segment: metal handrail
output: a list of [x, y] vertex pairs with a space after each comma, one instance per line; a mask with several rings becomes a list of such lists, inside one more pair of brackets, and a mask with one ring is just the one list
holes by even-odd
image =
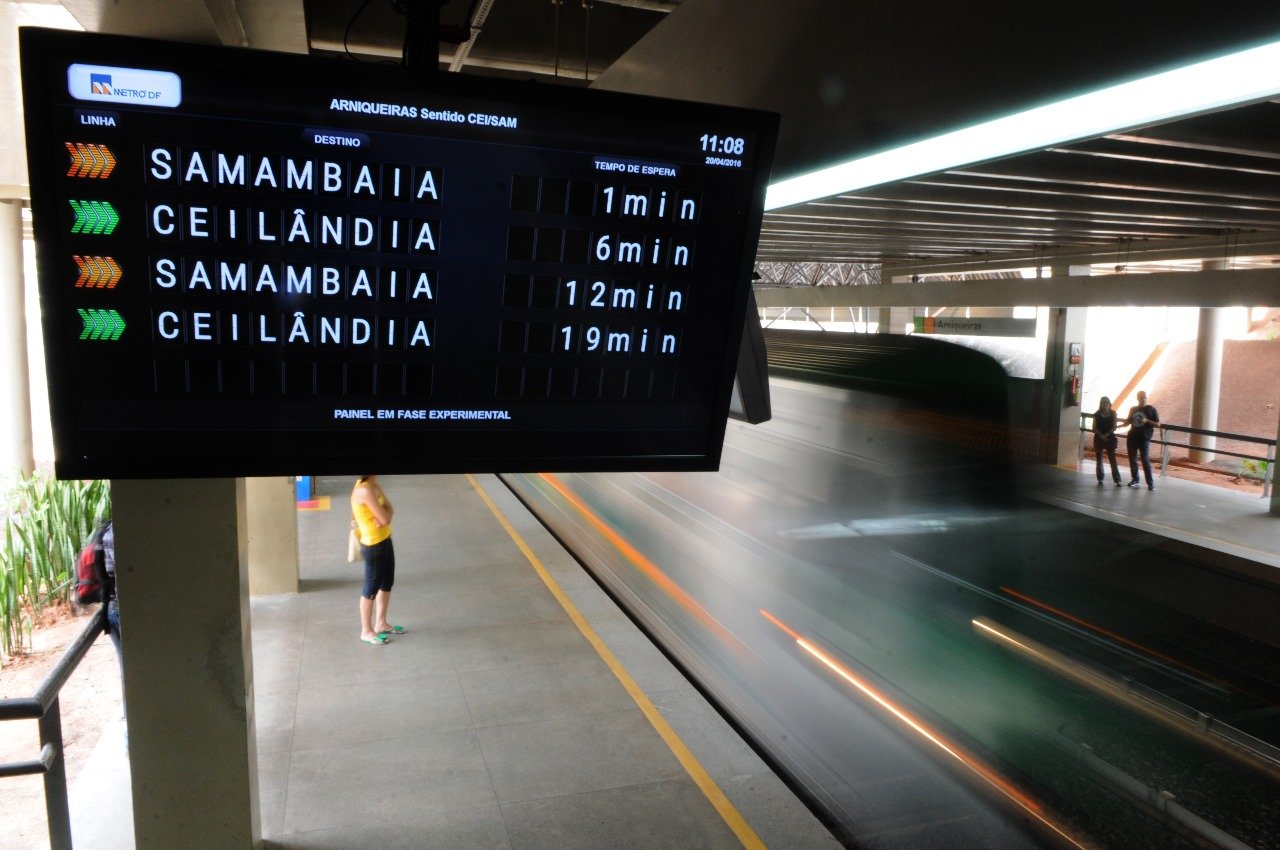
[[[1263, 461], [1265, 465], [1262, 498], [1268, 498], [1270, 494], [1277, 449], [1277, 439], [1238, 434], [1188, 426], [1167, 424], [1162, 422], [1158, 426], [1161, 430], [1161, 438], [1151, 440], [1162, 445], [1160, 478], [1166, 478], [1169, 465], [1169, 447], [1179, 447], [1203, 451], [1245, 459]], [[1172, 442], [1165, 439], [1166, 432], [1174, 432], [1215, 437], [1259, 444], [1266, 446], [1266, 453], [1262, 455], [1253, 455], [1214, 448], [1210, 450], [1187, 443]], [[1092, 428], [1086, 426], [1086, 420], [1094, 419], [1094, 414], [1081, 412], [1080, 433], [1092, 433]], [[1079, 458], [1083, 460], [1084, 441], [1082, 436], [1079, 448]]]
[[107, 609], [103, 603], [38, 687], [34, 696], [0, 700], [0, 721], [34, 719], [38, 721], [41, 752], [38, 760], [0, 764], [0, 777], [43, 774], [49, 837], [51, 850], [72, 850], [72, 841], [59, 698], [59, 692], [100, 634], [107, 630]]

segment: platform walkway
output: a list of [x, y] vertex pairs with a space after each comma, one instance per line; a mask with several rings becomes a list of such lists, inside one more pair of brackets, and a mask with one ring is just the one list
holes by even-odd
[[[756, 846], [808, 848], [838, 846], [817, 820], [494, 476], [409, 476], [383, 479], [396, 510], [394, 538], [398, 564], [389, 618], [407, 631], [380, 648], [359, 642], [356, 610], [362, 567], [345, 563], [348, 479], [319, 480], [318, 493], [333, 496], [333, 509], [299, 514], [302, 592], [252, 600], [251, 614], [262, 833], [272, 846], [301, 850], [337, 848], [704, 848]], [[133, 847], [129, 809], [123, 723], [108, 728], [70, 796], [77, 847], [103, 850]], [[566, 609], [578, 611], [586, 632], [598, 636], [603, 656]], [[532, 562], [536, 561], [566, 600], [565, 607]]]
[[[252, 600], [252, 628], [263, 835], [282, 848], [556, 847], [733, 847], [740, 841], [558, 601], [467, 476], [389, 477], [385, 485], [396, 506], [397, 583], [390, 612], [408, 633], [383, 648], [359, 644], [354, 621], [361, 567], [345, 563], [347, 479], [319, 481], [319, 492], [335, 497], [333, 510], [299, 514], [303, 592]], [[635, 683], [761, 841], [769, 847], [835, 846], [826, 831], [496, 478], [480, 475], [475, 481]], [[1231, 556], [1231, 570], [1250, 569], [1259, 580], [1280, 582], [1280, 523], [1265, 498], [1174, 478], [1157, 479], [1157, 490], [1098, 487], [1091, 471], [1041, 466], [1027, 469], [1022, 488], [1032, 499], [1135, 529], [1161, 539]], [[127, 770], [122, 721], [108, 727], [73, 789], [71, 802], [77, 847], [103, 850], [132, 849]]]
[[[1257, 578], [1280, 584], [1280, 517], [1269, 513], [1270, 500], [1256, 495], [1172, 477], [1155, 478], [1155, 490], [1114, 486], [1109, 479], [1098, 487], [1092, 462], [1076, 470], [1042, 465], [1028, 469], [1023, 484], [1024, 492], [1041, 502], [1119, 524], [1208, 551], [1229, 555], [1246, 563], [1239, 565]], [[1127, 470], [1122, 470], [1122, 482], [1128, 481]]]

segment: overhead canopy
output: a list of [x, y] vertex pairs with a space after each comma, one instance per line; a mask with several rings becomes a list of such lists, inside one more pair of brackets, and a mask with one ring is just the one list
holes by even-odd
[[[1185, 3], [1159, 9], [1133, 2], [935, 4], [931, 3], [738, 0], [688, 0], [601, 76], [596, 86], [760, 107], [783, 114], [774, 182], [837, 163], [858, 159], [1098, 89], [1280, 40], [1280, 5], [1256, 3], [1234, 6], [1229, 16], [1211, 4]], [[1116, 256], [1152, 240], [1198, 240], [1211, 242], [1234, 235], [1238, 241], [1279, 229], [1280, 189], [1275, 130], [1280, 126], [1280, 106], [1268, 101], [1148, 127], [1123, 126], [1109, 135], [976, 163], [957, 150], [955, 161], [917, 176], [847, 192], [834, 180], [828, 196], [778, 209], [766, 218], [760, 259], [883, 262], [909, 268], [931, 260], [990, 266], [998, 254], [1050, 258], [1060, 254]]]
[[[513, 74], [577, 86], [594, 77], [599, 87], [768, 109], [783, 114], [774, 182], [838, 163], [849, 162], [1087, 92], [1280, 40], [1280, 4], [1179, 2], [1156, 7], [1138, 2], [994, 0], [979, 4], [858, 0], [598, 0], [590, 6], [521, 0], [452, 0], [441, 7], [441, 66], [468, 73]], [[953, 162], [851, 191], [833, 181], [828, 195], [780, 207], [766, 217], [760, 260], [884, 263], [892, 275], [923, 274], [1065, 262], [1134, 268], [1142, 261], [1235, 258], [1245, 267], [1270, 266], [1280, 229], [1280, 104], [1255, 98], [1247, 103], [1188, 117], [1116, 128], [1014, 153], [971, 158], [957, 151]], [[386, 61], [399, 55], [406, 24], [388, 0], [65, 0], [64, 4], [87, 29]]]

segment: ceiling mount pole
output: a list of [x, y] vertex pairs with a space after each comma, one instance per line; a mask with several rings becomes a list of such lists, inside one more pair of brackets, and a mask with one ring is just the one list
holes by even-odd
[[471, 50], [482, 29], [495, 0], [477, 0], [473, 5], [473, 10], [468, 24], [469, 36], [467, 40], [458, 46], [449, 67], [450, 72], [457, 72], [461, 71], [469, 56]]
[[554, 17], [554, 46], [555, 68], [554, 74], [558, 79], [559, 73], [560, 45], [560, 11], [563, 4], [563, 0], [550, 0], [555, 10]]
[[450, 0], [392, 0], [392, 7], [406, 18], [406, 25], [402, 53], [402, 64], [406, 67], [431, 73], [439, 71], [440, 17], [441, 7]]
[[591, 12], [594, 6], [594, 0], [581, 0], [582, 6], [585, 12], [584, 37], [584, 81], [590, 81], [590, 60], [589, 56]]

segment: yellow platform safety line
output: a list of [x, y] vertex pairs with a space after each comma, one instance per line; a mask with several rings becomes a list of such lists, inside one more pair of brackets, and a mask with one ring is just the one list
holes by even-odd
[[691, 778], [745, 848], [762, 849], [766, 846], [626, 670], [569, 599], [532, 550], [473, 476], [468, 474], [467, 479], [532, 566], [540, 578], [567, 613], [575, 625], [610, 669]]

